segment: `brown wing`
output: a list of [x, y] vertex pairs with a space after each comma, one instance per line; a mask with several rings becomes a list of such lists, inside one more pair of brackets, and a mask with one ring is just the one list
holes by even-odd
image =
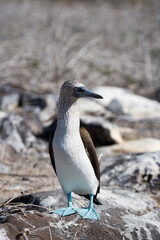
[[89, 133], [88, 132], [84, 127], [80, 127], [80, 134], [85, 148], [88, 156], [92, 165], [93, 168], [96, 176], [99, 181], [99, 186], [97, 190], [97, 193], [101, 192], [100, 191], [100, 168], [97, 156], [94, 145]]
[[49, 153], [51, 160], [52, 165], [56, 174], [58, 173], [56, 173], [56, 169], [54, 155], [52, 144], [54, 136], [54, 135], [56, 128], [57, 124], [57, 120], [56, 119], [53, 123], [53, 127], [50, 133], [49, 140]]

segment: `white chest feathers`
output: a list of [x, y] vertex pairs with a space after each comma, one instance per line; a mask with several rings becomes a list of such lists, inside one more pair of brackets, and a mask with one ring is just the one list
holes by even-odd
[[91, 194], [95, 195], [98, 187], [98, 181], [95, 175], [94, 170], [89, 159], [87, 155], [82, 141], [79, 132], [69, 131], [62, 133], [62, 129], [57, 129], [53, 141], [53, 147], [55, 160], [56, 172], [63, 190], [65, 194], [72, 192], [82, 195]]

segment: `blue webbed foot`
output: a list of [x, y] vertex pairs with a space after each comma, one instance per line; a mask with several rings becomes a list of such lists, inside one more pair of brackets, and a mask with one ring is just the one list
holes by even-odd
[[73, 207], [68, 206], [70, 207], [55, 210], [51, 211], [50, 212], [50, 213], [54, 213], [59, 215], [62, 216], [66, 216], [71, 215], [77, 212], [77, 210], [72, 206]]
[[79, 215], [83, 217], [85, 219], [100, 220], [99, 214], [92, 208], [83, 208], [78, 211]]
[[88, 208], [83, 208], [79, 210], [78, 209], [78, 214], [84, 218], [85, 219], [100, 220], [99, 214], [97, 213], [93, 207], [93, 195], [90, 195], [90, 203]]
[[71, 193], [70, 193], [68, 194], [67, 195], [68, 203], [68, 207], [66, 208], [59, 209], [50, 211], [49, 213], [53, 213], [57, 214], [61, 216], [66, 216], [74, 214], [79, 211], [77, 209], [73, 207], [71, 199]]

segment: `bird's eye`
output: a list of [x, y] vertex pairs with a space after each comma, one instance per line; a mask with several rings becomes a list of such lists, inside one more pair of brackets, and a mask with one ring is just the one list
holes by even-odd
[[78, 90], [77, 86], [76, 88], [75, 86], [74, 91], [77, 92]]

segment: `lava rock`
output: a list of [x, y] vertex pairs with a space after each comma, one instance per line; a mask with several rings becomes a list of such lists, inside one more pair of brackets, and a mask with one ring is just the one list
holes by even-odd
[[156, 184], [159, 186], [160, 180], [160, 152], [155, 152], [151, 153], [136, 154], [130, 155], [132, 154], [121, 155], [114, 157], [107, 157], [101, 160], [101, 184], [107, 186], [115, 186], [126, 187], [131, 189], [140, 190], [145, 190], [148, 188], [148, 184], [150, 184], [153, 189]]
[[[54, 239], [87, 239], [100, 239], [108, 239], [112, 240], [131, 239], [135, 240], [139, 237], [142, 239], [148, 239], [152, 234], [152, 239], [158, 240], [160, 236], [160, 229], [159, 225], [160, 217], [160, 210], [155, 200], [143, 194], [133, 192], [125, 190], [115, 189], [110, 189], [103, 187], [98, 197], [103, 203], [103, 205], [95, 206], [96, 211], [100, 214], [100, 221], [89, 220], [85, 220], [77, 214], [71, 215], [72, 216], [61, 217], [55, 214], [49, 214], [49, 209], [44, 209], [49, 206], [52, 210], [66, 206], [67, 202], [61, 190], [46, 192], [36, 193], [29, 197], [27, 195], [22, 198], [13, 199], [14, 205], [17, 201], [19, 208], [21, 208], [20, 202], [23, 201], [23, 212], [19, 209], [12, 207], [12, 213], [7, 213], [7, 207], [0, 213], [4, 212], [3, 219], [1, 216], [0, 232], [6, 235], [9, 240], [16, 239], [12, 237], [9, 237], [11, 233], [10, 229], [14, 229], [14, 237], [18, 235], [19, 236], [27, 232], [29, 238], [35, 236], [41, 238], [45, 237], [45, 240]], [[73, 193], [72, 200], [75, 207], [80, 207], [87, 206], [88, 202], [83, 198]], [[34, 202], [40, 205], [35, 208]], [[27, 204], [24, 206], [24, 199]]]

